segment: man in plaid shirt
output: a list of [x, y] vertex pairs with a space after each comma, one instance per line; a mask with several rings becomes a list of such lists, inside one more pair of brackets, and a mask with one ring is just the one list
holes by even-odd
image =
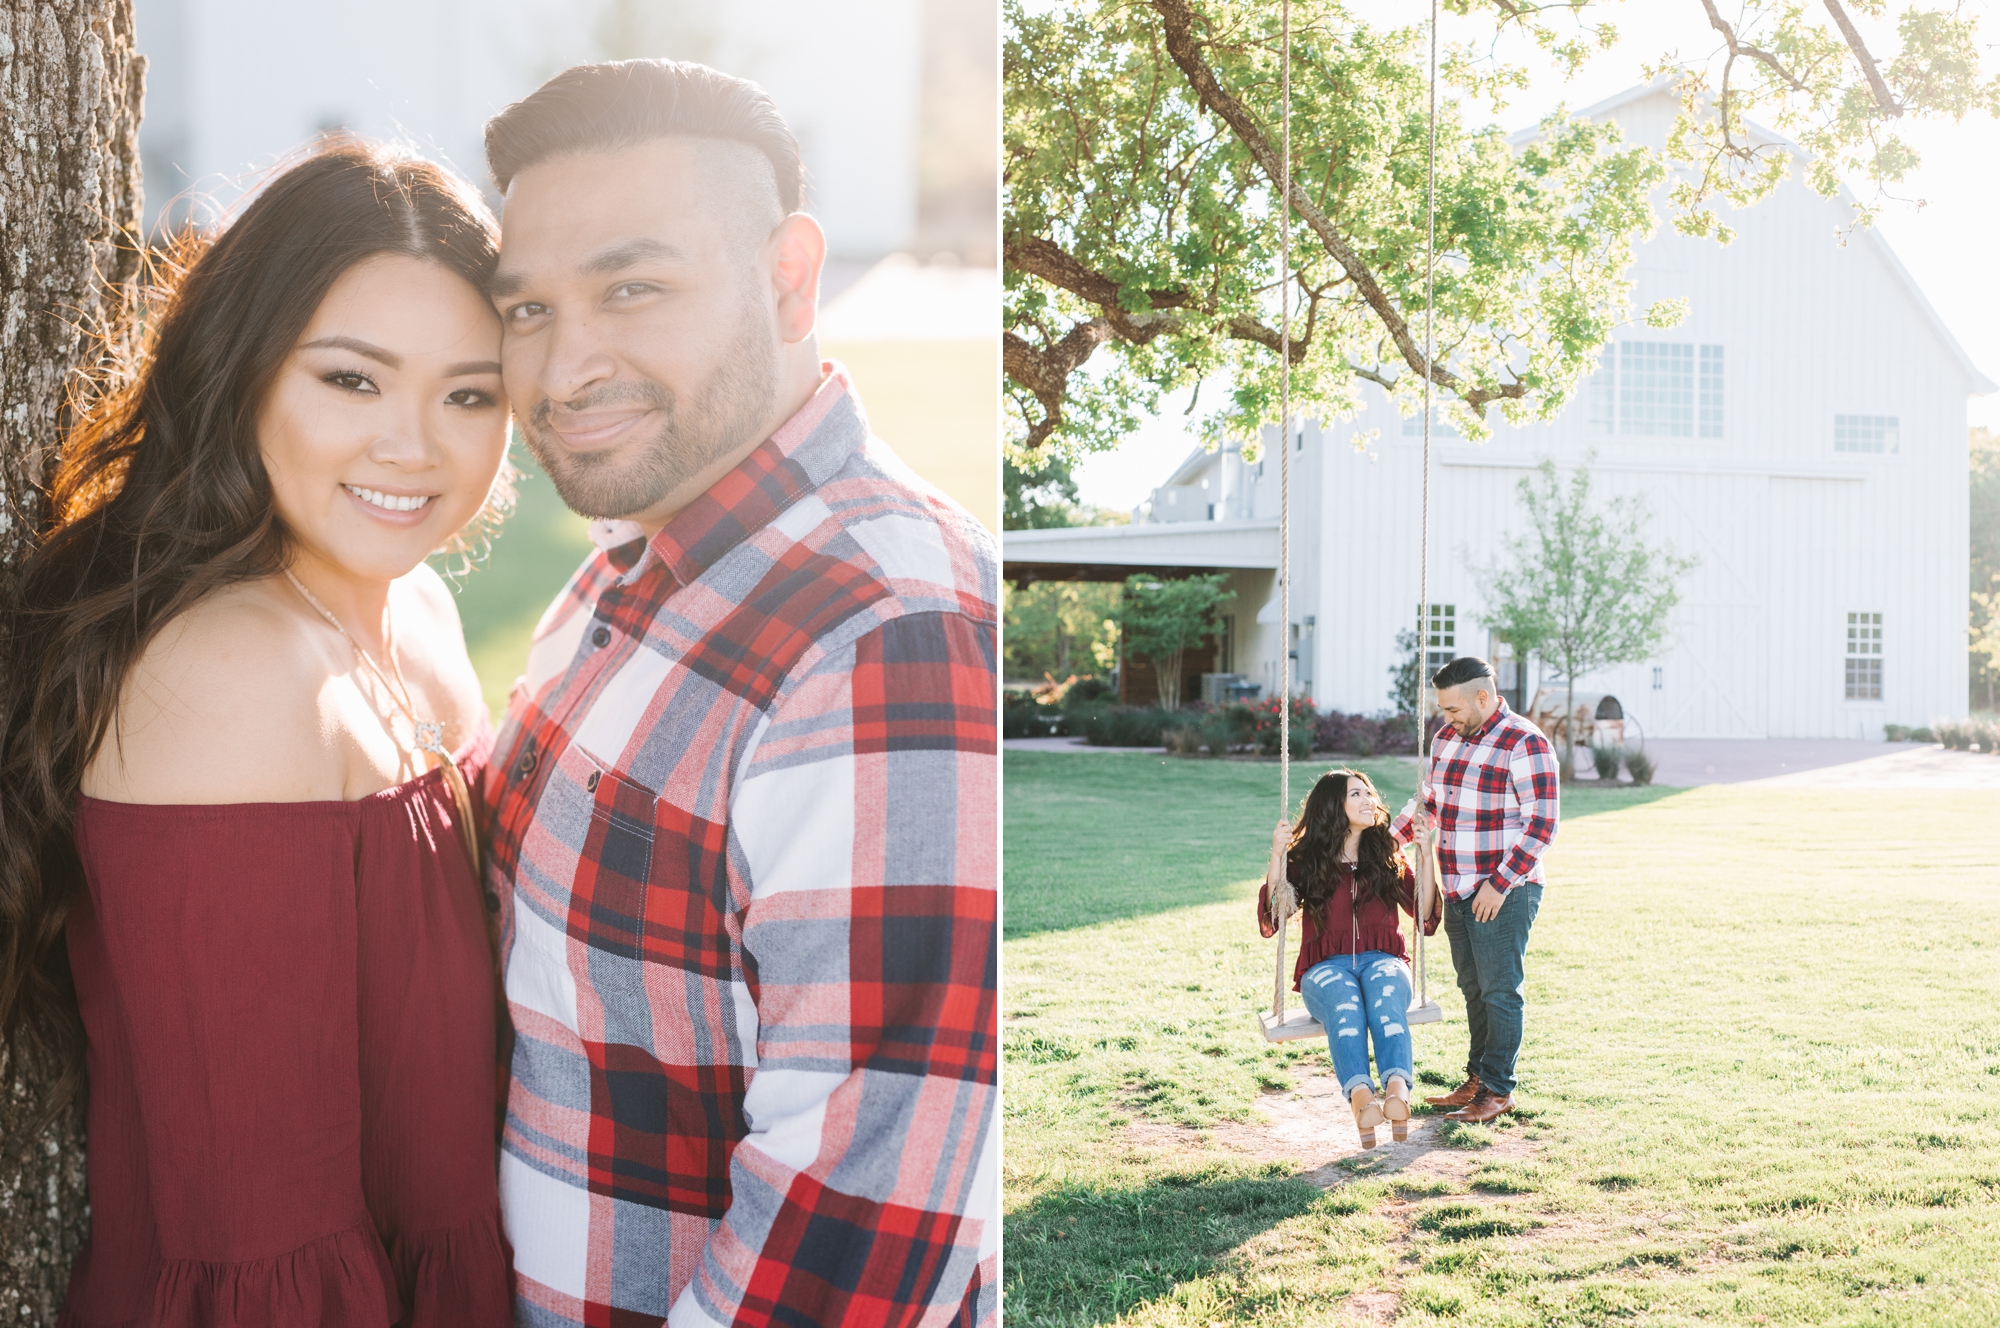
[[991, 1325], [997, 1321], [997, 557], [992, 537], [873, 438], [847, 373], [819, 356], [812, 330], [824, 239], [802, 206], [797, 146], [761, 89], [696, 65], [638, 61], [569, 69], [488, 125], [488, 156], [507, 211], [493, 298], [505, 324], [504, 382], [530, 447], [598, 545], [539, 624], [484, 787], [514, 1046], [499, 1171], [522, 1325]]
[[1560, 780], [1556, 758], [1546, 737], [1500, 698], [1490, 664], [1465, 656], [1447, 663], [1433, 678], [1439, 709], [1451, 725], [1434, 739], [1428, 775], [1420, 794], [1393, 822], [1392, 833], [1405, 844], [1435, 825], [1439, 833], [1437, 859], [1445, 899], [1444, 925], [1466, 1010], [1469, 1040], [1466, 1080], [1450, 1094], [1428, 1099], [1433, 1106], [1451, 1106], [1450, 1119], [1483, 1123], [1513, 1110], [1516, 1062], [1523, 1031], [1524, 954], [1543, 891], [1541, 856], [1557, 831]]

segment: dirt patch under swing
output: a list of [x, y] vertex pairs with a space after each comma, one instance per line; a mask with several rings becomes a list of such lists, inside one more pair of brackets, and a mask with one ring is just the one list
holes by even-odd
[[1455, 1146], [1440, 1137], [1442, 1118], [1421, 1113], [1412, 1118], [1407, 1142], [1393, 1143], [1387, 1121], [1376, 1131], [1377, 1147], [1364, 1151], [1349, 1107], [1332, 1074], [1303, 1075], [1290, 1089], [1266, 1090], [1257, 1103], [1267, 1120], [1259, 1122], [1222, 1121], [1201, 1129], [1132, 1117], [1123, 1131], [1130, 1146], [1147, 1151], [1190, 1155], [1217, 1154], [1258, 1162], [1297, 1162], [1308, 1180], [1326, 1190], [1362, 1175], [1402, 1174], [1421, 1179], [1447, 1181], [1455, 1191], [1464, 1188], [1474, 1168], [1490, 1163], [1524, 1161], [1533, 1154], [1533, 1144], [1519, 1128], [1497, 1127], [1483, 1132], [1491, 1139], [1486, 1147]]

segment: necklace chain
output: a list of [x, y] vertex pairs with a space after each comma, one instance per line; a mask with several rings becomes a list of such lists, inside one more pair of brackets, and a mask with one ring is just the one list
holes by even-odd
[[[419, 750], [438, 757], [447, 764], [451, 764], [451, 754], [443, 743], [443, 725], [436, 721], [419, 719], [415, 713], [413, 696], [395, 658], [393, 643], [393, 622], [385, 634], [388, 661], [395, 678], [395, 685], [361, 644], [345, 627], [336, 615], [316, 597], [290, 569], [286, 568], [283, 575], [316, 612], [338, 632], [388, 695], [392, 703], [412, 725]], [[400, 695], [396, 683], [401, 685]]]
[[[444, 726], [439, 721], [418, 719], [414, 711], [413, 696], [401, 674], [393, 649], [393, 623], [386, 623], [385, 642], [390, 668], [403, 689], [400, 696], [388, 677], [338, 619], [287, 567], [284, 575], [307, 603], [341, 635], [414, 729], [418, 750], [436, 757], [453, 802], [457, 832], [476, 884], [484, 872], [471, 792], [453, 754], [443, 743]], [[497, 944], [492, 914], [499, 907], [495, 896], [486, 893], [489, 940]]]

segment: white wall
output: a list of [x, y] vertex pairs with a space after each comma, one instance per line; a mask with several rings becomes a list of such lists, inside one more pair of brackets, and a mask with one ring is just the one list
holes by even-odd
[[[149, 63], [146, 115], [141, 128], [149, 224], [171, 197], [190, 191], [225, 206], [262, 170], [330, 125], [406, 142], [488, 188], [481, 144], [484, 120], [568, 63], [595, 58], [591, 33], [600, 5], [569, 0], [349, 0], [337, 6], [255, 0], [135, 0], [137, 37]], [[922, 79], [918, 0], [765, 0], [756, 6], [698, 6], [692, 24], [713, 24], [714, 63], [764, 84], [800, 139], [808, 173], [809, 206], [826, 226], [835, 257], [864, 261], [907, 246], [915, 234], [917, 109]]]

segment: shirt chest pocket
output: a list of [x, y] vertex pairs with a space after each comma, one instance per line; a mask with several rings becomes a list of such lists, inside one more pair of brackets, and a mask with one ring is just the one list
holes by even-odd
[[610, 769], [574, 745], [562, 755], [558, 776], [569, 788], [577, 854], [571, 887], [568, 932], [598, 950], [631, 958], [641, 957], [646, 923], [645, 913], [653, 867], [657, 800], [652, 791]]

